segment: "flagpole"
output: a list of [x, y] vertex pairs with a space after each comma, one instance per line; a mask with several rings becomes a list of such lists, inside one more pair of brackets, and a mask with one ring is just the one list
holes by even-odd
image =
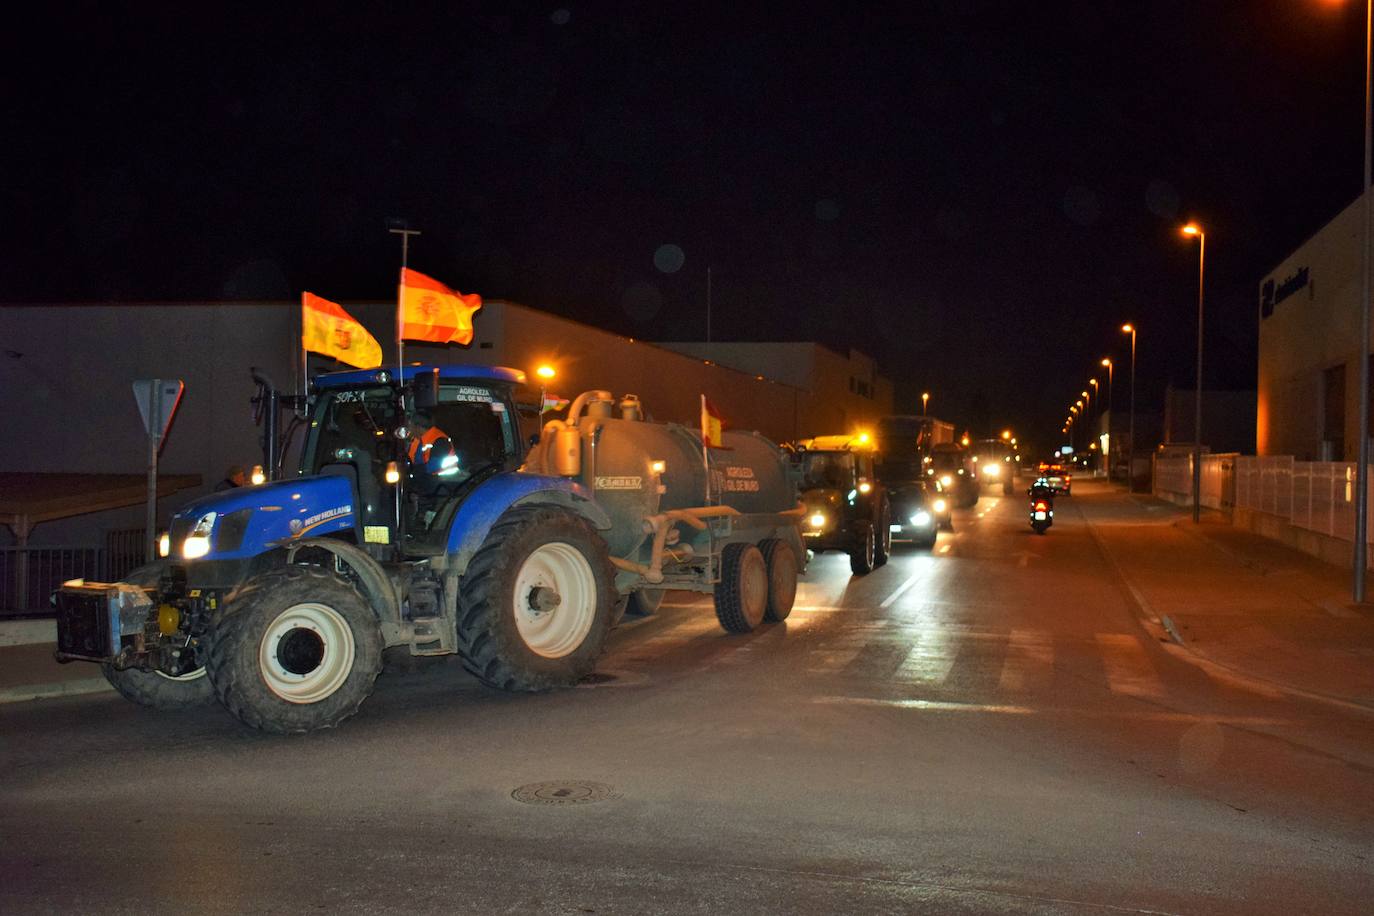
[[300, 352], [299, 373], [297, 391], [298, 397], [297, 414], [303, 417], [305, 413], [305, 397], [308, 385], [308, 353], [305, 346], [304, 337], [304, 326], [305, 294], [303, 290], [301, 306], [298, 312], [298, 320]]
[[404, 283], [405, 271], [408, 265], [408, 244], [410, 236], [422, 234], [419, 231], [401, 228], [390, 228], [389, 233], [400, 235], [402, 239], [402, 258], [400, 280], [398, 288], [396, 315], [396, 337], [398, 350], [397, 373], [397, 385], [403, 385], [403, 344], [402, 337], [403, 319], [402, 312], [404, 297]]

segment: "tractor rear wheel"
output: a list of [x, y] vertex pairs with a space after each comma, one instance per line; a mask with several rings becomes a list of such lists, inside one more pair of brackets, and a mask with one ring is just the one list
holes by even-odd
[[509, 511], [494, 525], [461, 580], [458, 646], [466, 668], [488, 686], [515, 691], [538, 691], [572, 686], [592, 672], [601, 653], [619, 600], [614, 589], [614, 576], [605, 542], [580, 518], [565, 510], [545, 507], [524, 507]]

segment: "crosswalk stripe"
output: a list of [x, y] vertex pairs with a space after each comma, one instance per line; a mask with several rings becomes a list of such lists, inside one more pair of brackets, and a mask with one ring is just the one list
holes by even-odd
[[895, 673], [896, 679], [904, 682], [937, 685], [945, 681], [959, 654], [959, 645], [948, 639], [949, 634], [936, 630], [925, 630], [920, 633], [915, 644], [907, 654]]
[[1140, 640], [1131, 634], [1099, 633], [1096, 637], [1108, 679], [1108, 685], [1112, 692], [1125, 695], [1158, 697], [1163, 695], [1163, 685]]
[[1033, 687], [1047, 685], [1053, 678], [1054, 647], [1052, 633], [1030, 629], [1013, 629], [1008, 636], [1007, 653], [999, 681], [999, 688], [1006, 691], [1023, 691]]

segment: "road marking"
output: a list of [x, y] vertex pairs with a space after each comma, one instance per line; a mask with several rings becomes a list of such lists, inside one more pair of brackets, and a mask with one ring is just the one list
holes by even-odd
[[889, 699], [837, 696], [824, 696], [813, 699], [814, 703], [829, 704], [859, 705], [922, 710], [960, 712], [978, 712], [1023, 715], [1035, 714], [1037, 711], [1029, 707], [1001, 704], [976, 704], [915, 699]]
[[880, 604], [880, 608], [888, 608], [900, 598], [902, 594], [914, 585], [925, 575], [926, 571], [924, 569], [913, 574], [896, 589]]
[[863, 650], [862, 645], [861, 647], [845, 650], [816, 651], [812, 653], [811, 658], [808, 662], [808, 671], [815, 673], [830, 673], [842, 670], [852, 663]]
[[1160, 697], [1164, 693], [1162, 684], [1139, 639], [1131, 634], [1109, 633], [1100, 633], [1095, 636], [1102, 656], [1110, 690], [1115, 693], [1134, 696]]
[[1336, 617], [1349, 619], [1361, 617], [1358, 613], [1343, 605], [1332, 601], [1321, 604], [1321, 607], [1329, 614]]
[[950, 638], [951, 634], [942, 630], [925, 630], [918, 634], [916, 642], [906, 655], [894, 674], [895, 679], [905, 683], [918, 683], [930, 685], [943, 684], [955, 662], [958, 652]]
[[1012, 629], [1007, 644], [1007, 653], [999, 682], [1000, 689], [1011, 692], [1021, 692], [1032, 686], [1047, 686], [1053, 679], [1054, 648], [1052, 634], [1047, 631], [1027, 629]]
[[951, 545], [945, 544], [939, 548], [939, 553], [944, 554], [948, 554], [951, 549]]

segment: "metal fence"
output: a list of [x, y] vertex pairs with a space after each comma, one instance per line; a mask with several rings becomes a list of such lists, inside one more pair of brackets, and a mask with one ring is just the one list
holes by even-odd
[[144, 562], [143, 529], [127, 529], [107, 532], [104, 547], [0, 547], [0, 616], [30, 616], [51, 614], [50, 595], [62, 582], [77, 578], [105, 581], [116, 581]]
[[[1200, 482], [1200, 501], [1203, 506], [1218, 509], [1229, 509], [1235, 504], [1235, 480], [1234, 465], [1237, 457], [1233, 452], [1214, 455], [1203, 455]], [[1186, 497], [1191, 502], [1192, 488], [1192, 456], [1156, 458], [1154, 462], [1154, 492]]]
[[[1353, 540], [1357, 464], [1342, 462], [1297, 462], [1290, 456], [1238, 457], [1235, 462], [1236, 506], [1285, 518], [1294, 526], [1344, 540]], [[1367, 541], [1374, 544], [1374, 530]]]

